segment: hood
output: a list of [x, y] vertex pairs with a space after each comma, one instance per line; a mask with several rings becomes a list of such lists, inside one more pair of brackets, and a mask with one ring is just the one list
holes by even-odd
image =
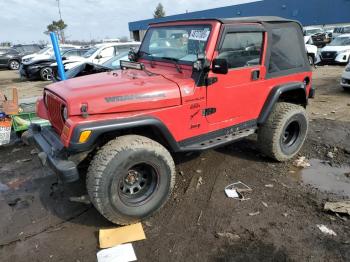
[[81, 115], [81, 104], [88, 104], [88, 114], [92, 115], [95, 114], [108, 113], [125, 112], [143, 110], [148, 110], [176, 106], [181, 104], [180, 90], [177, 84], [160, 75], [153, 74], [149, 75], [146, 71], [132, 70], [107, 72], [81, 77], [71, 79], [49, 85], [46, 89], [54, 93], [63, 99], [68, 106], [68, 114], [72, 116], [75, 115]]
[[321, 52], [333, 51], [342, 52], [340, 51], [350, 50], [350, 46], [324, 46], [326, 47], [322, 48]]

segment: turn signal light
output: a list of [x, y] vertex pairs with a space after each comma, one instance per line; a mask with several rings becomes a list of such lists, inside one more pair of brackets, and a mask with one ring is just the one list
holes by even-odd
[[89, 138], [91, 134], [91, 131], [90, 130], [86, 130], [82, 132], [81, 133], [79, 139], [79, 143], [85, 143]]

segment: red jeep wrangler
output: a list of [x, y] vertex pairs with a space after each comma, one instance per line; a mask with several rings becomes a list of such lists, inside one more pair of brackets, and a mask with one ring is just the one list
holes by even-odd
[[306, 54], [301, 24], [276, 17], [255, 17], [234, 19], [199, 19], [151, 24], [138, 52], [130, 51], [131, 61], [121, 61], [121, 70], [80, 77], [52, 84], [45, 88], [43, 99], [38, 102], [38, 116], [51, 120], [52, 128], [31, 127], [33, 138], [37, 145], [44, 153], [51, 168], [58, 173], [63, 180], [70, 182], [79, 179], [77, 164], [88, 155], [93, 157], [87, 173], [87, 190], [94, 205], [103, 216], [117, 224], [130, 224], [149, 216], [163, 206], [170, 195], [175, 182], [175, 166], [172, 156], [175, 152], [198, 151], [225, 145], [257, 132], [259, 145], [264, 154], [278, 161], [286, 161], [296, 155], [302, 146], [308, 132], [308, 120], [305, 110], [309, 98], [313, 97], [314, 91], [311, 87], [312, 74]]

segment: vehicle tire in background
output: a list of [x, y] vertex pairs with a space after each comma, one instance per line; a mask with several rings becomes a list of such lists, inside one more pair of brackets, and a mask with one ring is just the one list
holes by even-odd
[[306, 138], [308, 130], [308, 119], [305, 108], [295, 104], [281, 102], [276, 104], [267, 121], [258, 129], [258, 143], [262, 153], [278, 161], [286, 161], [294, 157], [300, 150]]
[[135, 135], [125, 135], [117, 138], [109, 142], [99, 150], [93, 159], [90, 165], [87, 176], [87, 190], [90, 196], [92, 203], [101, 214], [110, 221], [116, 224], [123, 225], [134, 223], [139, 221], [151, 215], [162, 207], [168, 199], [175, 184], [175, 164], [169, 152], [160, 144], [146, 137]]
[[20, 62], [17, 60], [10, 60], [8, 66], [10, 70], [18, 70], [20, 66]]
[[40, 76], [42, 80], [47, 81], [48, 81], [52, 80], [53, 76], [53, 71], [51, 67], [45, 67], [41, 69], [40, 72]]

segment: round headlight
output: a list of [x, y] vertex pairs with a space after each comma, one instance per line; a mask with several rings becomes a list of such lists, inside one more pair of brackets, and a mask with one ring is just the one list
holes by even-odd
[[68, 111], [66, 106], [63, 106], [62, 113], [62, 117], [65, 122], [68, 118]]

